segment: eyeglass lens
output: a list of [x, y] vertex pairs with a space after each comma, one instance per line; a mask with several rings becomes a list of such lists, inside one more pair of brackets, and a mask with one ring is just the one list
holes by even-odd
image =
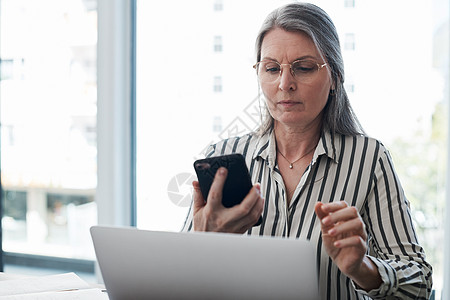
[[[308, 60], [301, 60], [293, 62], [290, 66], [290, 71], [293, 76], [299, 81], [304, 82], [311, 82], [314, 78], [316, 74], [320, 67], [316, 62]], [[282, 65], [275, 61], [260, 61], [257, 66], [257, 73], [259, 77], [262, 82], [271, 82], [275, 81], [280, 77], [282, 70]]]

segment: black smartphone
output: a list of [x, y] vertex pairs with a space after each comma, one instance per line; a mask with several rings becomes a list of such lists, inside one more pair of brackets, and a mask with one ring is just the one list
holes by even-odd
[[[222, 203], [225, 207], [231, 207], [241, 202], [249, 192], [252, 187], [252, 183], [244, 157], [240, 154], [230, 154], [226, 155], [213, 157], [197, 160], [194, 163], [194, 167], [200, 186], [203, 197], [206, 201], [211, 186], [217, 171], [220, 167], [224, 167], [229, 171], [223, 188]], [[260, 225], [262, 221], [262, 217], [260, 217], [258, 221], [254, 226]]]

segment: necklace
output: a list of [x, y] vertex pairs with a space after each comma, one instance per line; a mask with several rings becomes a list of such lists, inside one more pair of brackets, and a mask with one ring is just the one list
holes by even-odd
[[297, 159], [295, 161], [291, 162], [277, 149], [277, 151], [289, 164], [289, 168], [292, 169], [293, 169], [293, 164], [295, 163], [306, 156], [307, 155], [311, 153], [316, 147], [317, 146], [313, 146], [315, 147], [308, 151], [308, 152]]

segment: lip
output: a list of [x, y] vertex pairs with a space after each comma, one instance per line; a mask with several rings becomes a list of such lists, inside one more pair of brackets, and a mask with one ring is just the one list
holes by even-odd
[[296, 105], [301, 104], [301, 102], [290, 100], [281, 100], [283, 101], [279, 101], [277, 104], [282, 106], [285, 107], [291, 107]]

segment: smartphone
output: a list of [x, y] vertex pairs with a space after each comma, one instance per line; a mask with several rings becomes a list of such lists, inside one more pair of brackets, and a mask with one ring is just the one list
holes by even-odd
[[[229, 171], [223, 188], [222, 203], [225, 207], [231, 207], [240, 203], [249, 192], [253, 185], [244, 158], [241, 154], [230, 154], [226, 155], [213, 157], [197, 160], [194, 163], [194, 167], [200, 186], [203, 197], [206, 201], [208, 194], [216, 173], [220, 167], [224, 167]], [[260, 225], [262, 221], [262, 217], [260, 217], [258, 221], [254, 226]]]

